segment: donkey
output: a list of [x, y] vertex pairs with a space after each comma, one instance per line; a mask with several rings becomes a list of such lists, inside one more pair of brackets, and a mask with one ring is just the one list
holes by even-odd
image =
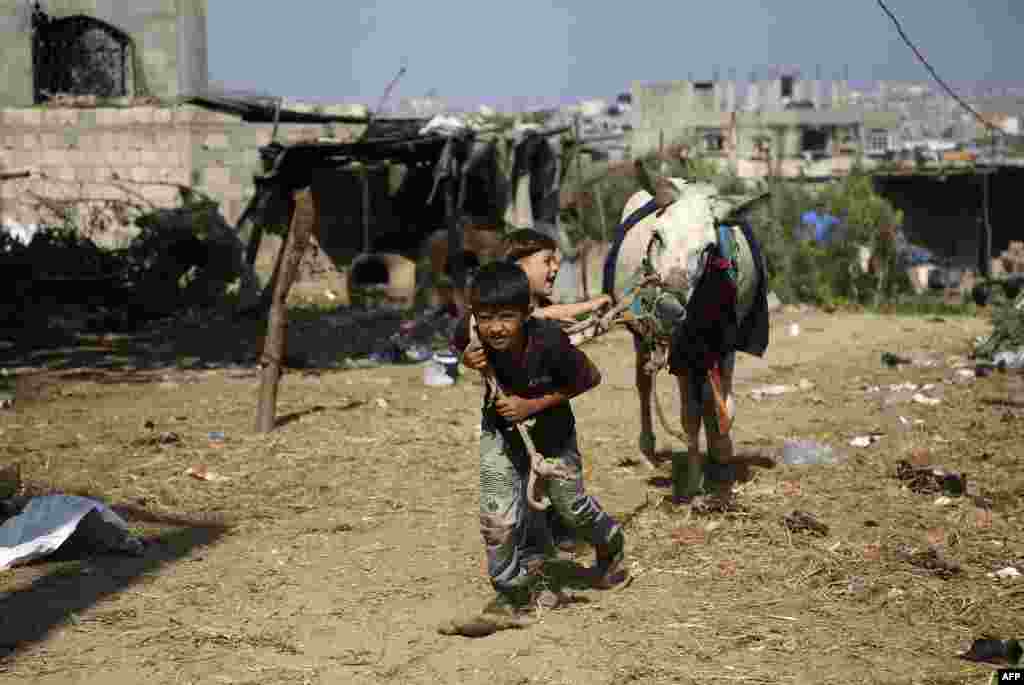
[[[703, 422], [710, 457], [725, 465], [735, 461], [729, 429], [735, 412], [732, 390], [735, 350], [763, 356], [768, 344], [767, 273], [762, 253], [747, 224], [738, 221], [742, 212], [764, 197], [727, 197], [719, 195], [713, 185], [663, 177], [651, 178], [638, 161], [637, 169], [642, 188], [626, 202], [616, 238], [605, 265], [604, 290], [618, 301], [641, 283], [646, 274], [655, 276], [657, 285], [639, 290], [636, 301], [649, 316], [636, 318], [626, 324], [633, 335], [635, 353], [635, 380], [640, 402], [639, 450], [648, 468], [656, 446], [651, 410], [656, 370], [650, 365], [666, 358], [671, 372], [677, 377], [682, 409], [681, 418], [687, 444], [686, 462], [673, 458], [673, 497], [678, 501], [703, 492], [703, 460], [699, 450], [699, 432]], [[686, 469], [685, 488], [681, 472]]]

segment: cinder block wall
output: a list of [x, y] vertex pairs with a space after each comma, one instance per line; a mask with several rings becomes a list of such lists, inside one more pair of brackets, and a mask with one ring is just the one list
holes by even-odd
[[[272, 124], [245, 124], [239, 118], [190, 105], [169, 107], [83, 108], [0, 108], [0, 170], [31, 169], [40, 173], [27, 180], [0, 182], [0, 220], [9, 219], [25, 224], [40, 223], [47, 213], [39, 209], [37, 195], [51, 202], [84, 199], [152, 204], [163, 207], [178, 206], [178, 185], [192, 186], [218, 199], [227, 222], [235, 224], [253, 192], [253, 175], [261, 170], [258, 147], [270, 143]], [[279, 140], [285, 143], [327, 135], [325, 127], [318, 125], [284, 125], [279, 127]], [[361, 133], [362, 127], [333, 126], [335, 135], [347, 140]]]

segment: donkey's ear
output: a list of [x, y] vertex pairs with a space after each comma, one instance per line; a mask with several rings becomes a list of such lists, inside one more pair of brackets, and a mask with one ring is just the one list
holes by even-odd
[[718, 196], [714, 199], [714, 212], [725, 223], [731, 223], [739, 219], [771, 197], [770, 191], [758, 194], [752, 195]]
[[663, 209], [680, 199], [680, 192], [676, 185], [669, 179], [665, 177], [660, 176], [655, 179], [655, 191], [654, 195], [657, 207]]

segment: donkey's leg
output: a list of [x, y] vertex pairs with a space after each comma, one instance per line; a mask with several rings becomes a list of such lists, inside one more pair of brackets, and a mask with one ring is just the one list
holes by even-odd
[[638, 333], [633, 332], [633, 338], [635, 354], [635, 381], [640, 403], [640, 411], [641, 431], [639, 437], [639, 450], [649, 468], [654, 466], [648, 459], [654, 456], [656, 445], [656, 439], [653, 428], [652, 409], [651, 405], [653, 381], [652, 376], [645, 370], [651, 356]]
[[701, 398], [695, 396], [690, 390], [689, 374], [681, 374], [677, 376], [681, 406], [681, 422], [687, 437], [686, 471], [685, 488], [682, 475], [682, 462], [678, 455], [673, 457], [673, 495], [675, 499], [697, 496], [703, 490], [703, 461], [699, 448], [699, 438], [702, 421]]

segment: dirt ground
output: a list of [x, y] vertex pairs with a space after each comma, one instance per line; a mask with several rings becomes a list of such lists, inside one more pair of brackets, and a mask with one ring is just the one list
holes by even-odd
[[[738, 363], [736, 440], [740, 451], [776, 451], [791, 437], [827, 442], [843, 460], [836, 464], [755, 469], [752, 480], [738, 485], [738, 510], [704, 516], [666, 504], [670, 454], [662, 452], [657, 472], [644, 471], [635, 461], [639, 421], [629, 337], [620, 331], [585, 346], [605, 374], [603, 385], [575, 402], [583, 449], [592, 469], [589, 489], [625, 524], [632, 584], [616, 592], [574, 588], [570, 606], [542, 613], [534, 626], [475, 639], [438, 635], [439, 622], [480, 609], [490, 597], [477, 525], [477, 429], [482, 385], [468, 374], [454, 388], [425, 387], [418, 365], [349, 370], [314, 368], [291, 371], [282, 380], [278, 411], [282, 425], [269, 435], [252, 434], [258, 380], [250, 364], [257, 333], [193, 324], [167, 328], [141, 343], [107, 338], [4, 362], [7, 366], [51, 363], [48, 371], [19, 368], [16, 408], [0, 412], [0, 461], [19, 461], [29, 482], [104, 498], [150, 541], [143, 558], [69, 555], [0, 573], [0, 681], [50, 684], [221, 683], [478, 683], [492, 685], [539, 683], [984, 683], [993, 668], [955, 658], [974, 637], [1024, 637], [1024, 580], [1001, 580], [987, 575], [1012, 564], [1024, 569], [1023, 398], [1011, 373], [971, 379], [958, 376], [953, 357], [964, 359], [972, 339], [989, 331], [986, 320], [788, 312], [774, 315], [772, 342], [764, 359], [741, 355]], [[949, 498], [907, 490], [895, 477], [895, 464], [909, 457], [968, 473], [972, 496]], [[292, 350], [368, 345], [367, 327], [314, 324], [293, 327]], [[782, 516], [796, 509], [811, 513], [830, 528], [824, 537], [787, 529]], [[961, 566], [961, 572], [944, 577], [914, 555], [932, 545]], [[923, 393], [941, 400], [932, 406], [888, 386], [906, 382], [936, 385]], [[672, 378], [661, 375], [658, 390], [670, 416], [679, 416]], [[913, 357], [919, 363], [893, 369], [879, 363], [883, 350]], [[200, 481], [184, 474], [199, 464], [228, 480]], [[777, 383], [798, 388], [784, 394], [753, 397], [752, 390]], [[218, 353], [188, 348], [199, 337], [216, 341]], [[867, 448], [850, 447], [851, 438], [885, 433]], [[684, 448], [659, 428], [660, 450]], [[585, 548], [572, 561], [588, 567], [594, 554]], [[146, 367], [149, 353], [166, 364]]]

